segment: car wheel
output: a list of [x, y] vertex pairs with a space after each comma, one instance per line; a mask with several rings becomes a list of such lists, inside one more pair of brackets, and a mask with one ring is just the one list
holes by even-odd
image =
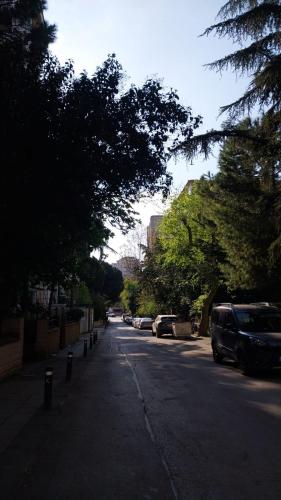
[[213, 356], [214, 362], [218, 364], [222, 364], [224, 356], [219, 351], [216, 343], [213, 343], [212, 348], [213, 352]]

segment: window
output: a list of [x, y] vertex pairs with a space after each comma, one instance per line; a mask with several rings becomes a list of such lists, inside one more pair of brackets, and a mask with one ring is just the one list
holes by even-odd
[[235, 323], [233, 315], [234, 314], [230, 311], [225, 311], [224, 317], [223, 320], [223, 324], [224, 326], [228, 326], [230, 329], [235, 327]]

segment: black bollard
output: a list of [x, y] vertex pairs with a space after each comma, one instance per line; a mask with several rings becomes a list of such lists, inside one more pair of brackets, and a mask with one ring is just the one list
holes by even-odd
[[51, 367], [46, 367], [45, 374], [45, 385], [44, 402], [44, 406], [45, 410], [50, 410], [52, 407], [52, 399], [53, 379], [53, 368]]
[[89, 348], [92, 349], [93, 345], [93, 334], [91, 331], [90, 335], [90, 339]]
[[83, 354], [85, 358], [87, 355], [87, 339], [84, 339], [84, 351]]
[[72, 374], [72, 370], [73, 352], [71, 351], [69, 351], [67, 356], [66, 373], [66, 377], [65, 381], [67, 382], [71, 380]]

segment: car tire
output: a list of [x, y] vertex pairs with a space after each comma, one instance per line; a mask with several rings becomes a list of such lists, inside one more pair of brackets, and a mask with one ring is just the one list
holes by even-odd
[[214, 362], [218, 364], [222, 364], [223, 362], [224, 357], [219, 351], [216, 343], [213, 343], [212, 346], [213, 354], [213, 358]]

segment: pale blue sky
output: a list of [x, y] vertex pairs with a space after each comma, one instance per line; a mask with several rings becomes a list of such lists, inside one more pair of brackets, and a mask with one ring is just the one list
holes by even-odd
[[[226, 0], [48, 0], [49, 8], [45, 16], [48, 20], [57, 24], [58, 30], [57, 42], [51, 48], [62, 62], [70, 58], [74, 61], [77, 73], [85, 69], [91, 74], [105, 60], [108, 54], [114, 52], [133, 83], [140, 84], [149, 76], [163, 77], [165, 86], [175, 88], [179, 94], [181, 103], [191, 106], [194, 113], [202, 115], [204, 123], [202, 130], [218, 127], [221, 121], [218, 117], [219, 107], [230, 102], [240, 96], [247, 83], [240, 80], [230, 71], [221, 75], [204, 68], [203, 65], [233, 51], [235, 47], [230, 40], [199, 37], [206, 27], [214, 23], [217, 12]], [[205, 162], [200, 158], [195, 160], [193, 166], [187, 165], [185, 161], [170, 162], [169, 169], [173, 174], [175, 187], [180, 189], [190, 178], [199, 178], [203, 173], [216, 170], [216, 159]], [[139, 208], [144, 225], [148, 224], [150, 215], [161, 212], [161, 208], [148, 204]], [[125, 242], [118, 233], [110, 244], [117, 250]], [[117, 256], [111, 255], [108, 260], [113, 261]]]

